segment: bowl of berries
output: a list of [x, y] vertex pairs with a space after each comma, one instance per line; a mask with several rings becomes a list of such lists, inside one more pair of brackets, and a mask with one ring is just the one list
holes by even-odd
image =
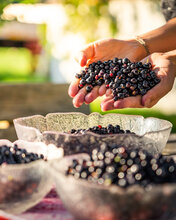
[[104, 115], [95, 112], [88, 115], [81, 113], [69, 112], [71, 113], [50, 113], [45, 116], [37, 115], [15, 119], [14, 123], [18, 138], [22, 140], [31, 141], [41, 141], [47, 144], [53, 144], [64, 149], [64, 155], [69, 155], [77, 153], [88, 153], [98, 145], [102, 143], [108, 143], [112, 145], [117, 144], [123, 144], [127, 146], [133, 145], [144, 148], [152, 153], [161, 153], [166, 145], [172, 126], [172, 124], [168, 121], [150, 117], [151, 118], [145, 118], [141, 116], [117, 114], [113, 113]]
[[43, 143], [39, 142], [37, 143], [22, 141], [17, 141], [13, 143], [7, 140], [0, 140], [0, 209], [6, 212], [13, 214], [19, 214], [30, 208], [39, 202], [51, 189], [53, 184], [53, 180], [48, 169], [48, 165], [46, 161], [55, 158], [59, 158], [61, 155], [61, 150], [52, 146], [47, 146]]
[[99, 220], [103, 219], [114, 220], [168, 220], [174, 219], [176, 212], [176, 163], [173, 157], [164, 156], [160, 154], [152, 155], [146, 150], [133, 147], [132, 149], [120, 144], [113, 146], [103, 143], [89, 154], [77, 154], [64, 157], [62, 160], [50, 164], [52, 168], [52, 172], [55, 179], [56, 189], [65, 206], [74, 217], [79, 220]]

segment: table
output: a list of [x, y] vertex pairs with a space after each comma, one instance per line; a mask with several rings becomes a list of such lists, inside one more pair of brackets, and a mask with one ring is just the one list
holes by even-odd
[[41, 220], [39, 219], [44, 220], [73, 220], [73, 218], [65, 208], [62, 202], [59, 198], [55, 190], [56, 189], [52, 189], [46, 197], [39, 203], [35, 206], [23, 213], [18, 216], [19, 217], [25, 220], [36, 220], [34, 219]]

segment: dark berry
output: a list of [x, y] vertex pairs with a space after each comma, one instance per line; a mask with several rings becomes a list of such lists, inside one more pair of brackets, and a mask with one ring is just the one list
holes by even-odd
[[131, 61], [127, 58], [124, 58], [122, 61], [122, 63], [126, 64], [130, 62]]
[[0, 165], [4, 163], [11, 164], [17, 164], [28, 163], [36, 160], [43, 159], [45, 158], [43, 157], [45, 156], [32, 153], [28, 153], [25, 149], [18, 148], [18, 147], [16, 144], [14, 147], [10, 147], [5, 145], [0, 147]]
[[81, 79], [80, 81], [80, 85], [85, 85], [86, 84], [86, 80], [85, 79]]
[[118, 58], [116, 56], [113, 60], [113, 63], [117, 63], [118, 62]]
[[131, 81], [132, 83], [136, 83], [137, 81], [137, 79], [136, 78], [132, 78]]
[[89, 86], [86, 87], [86, 90], [88, 93], [92, 91], [93, 87], [89, 85]]
[[111, 89], [113, 95], [114, 101], [131, 96], [142, 95], [146, 94], [146, 92], [152, 88], [161, 81], [157, 78], [156, 73], [152, 71], [152, 67], [151, 63], [143, 64], [140, 62], [132, 62], [127, 58], [122, 59], [114, 58], [113, 60], [109, 60], [104, 62], [99, 61], [91, 64], [79, 73], [76, 74], [76, 78], [80, 79], [78, 88], [80, 89], [84, 87], [90, 85], [86, 91], [89, 92], [93, 87], [98, 86], [105, 84], [107, 88]]

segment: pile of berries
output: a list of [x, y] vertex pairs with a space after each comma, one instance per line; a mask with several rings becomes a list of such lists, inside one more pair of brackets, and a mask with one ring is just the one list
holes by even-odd
[[71, 166], [69, 166], [66, 175], [73, 175], [77, 179], [85, 179], [90, 182], [99, 184], [108, 185], [114, 184], [121, 187], [125, 187], [136, 184], [139, 184], [145, 187], [151, 184], [171, 183], [176, 182], [176, 164], [174, 160], [170, 157], [162, 156], [160, 153], [154, 156], [144, 150], [138, 149], [128, 149], [121, 145], [107, 146], [106, 144], [102, 144], [99, 148], [93, 150], [90, 156], [90, 160], [78, 160], [74, 159]]
[[44, 157], [43, 155], [39, 155], [34, 153], [28, 153], [25, 149], [21, 149], [16, 145], [13, 146], [15, 147], [10, 147], [5, 145], [1, 147], [0, 148], [0, 165], [4, 163], [9, 164], [20, 164], [29, 163], [33, 161], [39, 160], [40, 159], [44, 159]]
[[80, 79], [79, 86], [79, 90], [85, 86], [86, 86], [86, 91], [90, 93], [94, 86], [100, 86], [105, 83], [106, 88], [110, 88], [112, 92], [115, 101], [131, 96], [142, 95], [146, 95], [147, 91], [154, 87], [154, 86], [160, 82], [160, 79], [156, 75], [154, 71], [152, 71], [152, 67], [151, 63], [147, 63], [143, 64], [142, 62], [132, 62], [127, 58], [122, 59], [114, 58], [113, 60], [109, 60], [104, 62], [100, 61], [91, 63], [91, 64], [79, 73], [76, 74], [76, 78]]
[[109, 134], [116, 134], [131, 133], [135, 134], [129, 130], [125, 130], [121, 129], [119, 125], [114, 126], [111, 124], [110, 124], [106, 127], [104, 127], [100, 125], [92, 127], [92, 128], [85, 129], [81, 129], [75, 130], [77, 129], [73, 129], [68, 133], [75, 134], [84, 134], [88, 132], [91, 132], [102, 135]]

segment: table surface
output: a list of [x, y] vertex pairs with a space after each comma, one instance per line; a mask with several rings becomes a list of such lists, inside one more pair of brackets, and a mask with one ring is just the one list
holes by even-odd
[[52, 189], [48, 195], [39, 203], [35, 206], [28, 210], [22, 214], [17, 217], [20, 217], [21, 219], [28, 220], [36, 220], [34, 219], [41, 220], [57, 220], [73, 220], [73, 218], [65, 208], [62, 202], [59, 198], [55, 190], [56, 189]]

